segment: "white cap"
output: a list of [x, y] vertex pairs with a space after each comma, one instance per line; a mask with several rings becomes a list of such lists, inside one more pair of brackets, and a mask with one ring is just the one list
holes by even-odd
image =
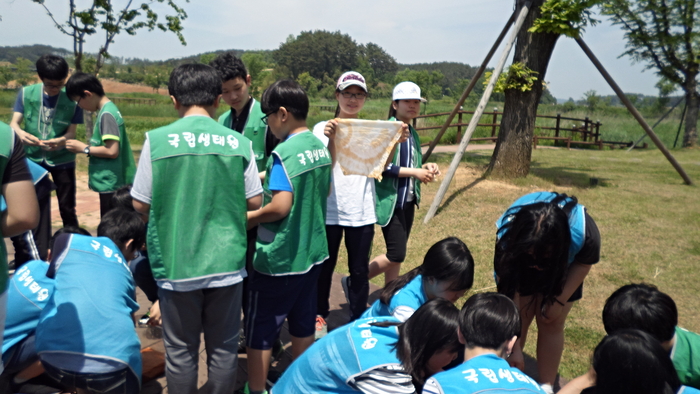
[[365, 92], [369, 92], [366, 85], [365, 79], [360, 73], [353, 71], [348, 71], [341, 75], [337, 82], [336, 88], [341, 91], [344, 90], [350, 86], [355, 85], [361, 87]]
[[424, 102], [428, 101], [421, 97], [421, 90], [418, 85], [412, 82], [408, 81], [404, 81], [395, 86], [393, 90], [393, 101], [400, 100], [421, 100], [419, 101]]

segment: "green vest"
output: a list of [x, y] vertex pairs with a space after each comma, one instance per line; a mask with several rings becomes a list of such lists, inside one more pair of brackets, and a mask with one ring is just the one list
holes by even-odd
[[[28, 86], [23, 89], [23, 99], [24, 111], [23, 115], [25, 131], [42, 140], [48, 140], [62, 136], [67, 132], [68, 128], [71, 124], [75, 111], [76, 103], [70, 100], [62, 88], [58, 98], [52, 121], [49, 125], [41, 122], [43, 106], [43, 83]], [[65, 149], [61, 149], [57, 151], [46, 151], [37, 146], [25, 146], [25, 151], [28, 158], [35, 162], [40, 163], [45, 159], [51, 166], [71, 162], [75, 160], [75, 154]]]
[[239, 133], [217, 124], [212, 118], [200, 116], [191, 116], [147, 133], [152, 165], [152, 197], [147, 236], [147, 243], [151, 267], [155, 278], [168, 281], [199, 278], [239, 271], [245, 267], [247, 199], [243, 174], [251, 159], [250, 141]]
[[[12, 154], [14, 143], [14, 133], [10, 127], [10, 126], [0, 121], [0, 176], [4, 175], [8, 163]], [[4, 293], [7, 289], [8, 279], [7, 252], [4, 240], [0, 244], [0, 294]], [[5, 211], [0, 214], [5, 215]]]
[[[254, 267], [256, 271], [270, 275], [304, 274], [314, 265], [323, 262], [328, 256], [325, 223], [327, 200], [330, 188], [331, 166], [331, 158], [330, 153], [320, 140], [310, 132], [306, 131], [293, 136], [276, 147], [273, 152], [280, 160], [293, 190], [293, 203], [289, 214], [283, 219], [270, 223], [259, 224]], [[269, 175], [264, 184], [264, 206], [272, 201], [272, 193], [269, 188]], [[274, 160], [269, 160], [266, 171], [269, 174]]]
[[[253, 144], [253, 149], [257, 166], [259, 172], [264, 171], [266, 167], [268, 157], [266, 154], [266, 148], [267, 126], [261, 119], [264, 115], [261, 109], [261, 104], [251, 97], [252, 102], [245, 126], [242, 134], [251, 140]], [[229, 128], [232, 128], [232, 122], [231, 111], [228, 111], [218, 118], [219, 123]]]
[[[394, 212], [397, 198], [398, 178], [385, 176], [381, 182], [375, 179], [375, 187], [376, 191], [375, 196], [376, 205], [375, 209], [377, 217], [377, 224], [383, 227], [389, 223]], [[415, 160], [415, 168], [422, 168], [422, 154], [419, 137], [413, 126], [408, 125], [414, 142], [412, 147]], [[421, 195], [420, 192], [421, 181], [415, 180], [414, 184], [415, 200], [417, 206], [420, 202]], [[397, 167], [400, 162], [400, 150], [398, 145], [397, 145], [392, 163]], [[394, 117], [389, 120], [396, 120]]]
[[92, 137], [89, 142], [91, 146], [104, 146], [104, 142], [100, 129], [102, 117], [105, 113], [111, 114], [115, 119], [119, 127], [119, 153], [116, 159], [103, 158], [92, 156], [89, 157], [89, 186], [91, 190], [101, 193], [113, 192], [122, 186], [133, 183], [136, 168], [134, 159], [122, 116], [114, 103], [109, 101], [101, 108], [96, 120]]

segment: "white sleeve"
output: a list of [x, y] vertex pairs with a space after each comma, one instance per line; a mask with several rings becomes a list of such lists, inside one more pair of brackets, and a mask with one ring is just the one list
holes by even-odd
[[151, 204], [152, 198], [152, 165], [150, 157], [150, 143], [148, 137], [147, 133], [142, 149], [133, 185], [131, 191], [131, 196], [135, 199], [147, 204]]
[[433, 378], [429, 378], [426, 382], [422, 390], [422, 394], [443, 394], [441, 387], [437, 381]]
[[415, 309], [412, 308], [407, 306], [397, 306], [392, 313], [392, 316], [396, 318], [402, 322], [406, 322], [415, 312]]
[[412, 394], [417, 393], [413, 385], [411, 376], [405, 372], [400, 365], [389, 365], [384, 367], [378, 368], [357, 376], [354, 380], [354, 384], [357, 389], [363, 393], [368, 394], [383, 394], [387, 393], [406, 394]]
[[245, 186], [246, 198], [247, 199], [257, 196], [263, 192], [262, 185], [259, 176], [257, 165], [255, 159], [254, 161], [255, 155], [252, 146], [252, 141], [250, 144], [250, 155], [251, 159], [244, 173]]
[[328, 137], [325, 136], [324, 131], [327, 121], [323, 121], [316, 124], [313, 129], [313, 133], [327, 148], [329, 140]]

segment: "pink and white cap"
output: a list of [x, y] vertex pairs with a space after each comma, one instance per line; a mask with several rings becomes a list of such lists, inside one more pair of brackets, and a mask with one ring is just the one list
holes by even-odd
[[421, 91], [420, 87], [416, 84], [407, 80], [396, 85], [393, 91], [393, 101], [400, 100], [421, 100], [419, 101], [424, 102], [428, 101], [421, 97]]
[[360, 87], [366, 92], [368, 92], [365, 79], [360, 73], [353, 71], [348, 71], [341, 75], [337, 82], [336, 88], [341, 91], [344, 90], [350, 86], [355, 85]]

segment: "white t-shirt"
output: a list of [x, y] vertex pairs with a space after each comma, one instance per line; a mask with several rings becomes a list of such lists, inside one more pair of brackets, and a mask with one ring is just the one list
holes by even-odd
[[[327, 212], [326, 225], [338, 225], [348, 227], [358, 227], [376, 223], [375, 204], [375, 184], [374, 179], [359, 175], [344, 175], [338, 163], [336, 161], [332, 174], [332, 185], [331, 192], [327, 200]], [[323, 121], [318, 123], [313, 129], [313, 134], [319, 138], [327, 147], [328, 139], [324, 134], [324, 129], [327, 122]]]

